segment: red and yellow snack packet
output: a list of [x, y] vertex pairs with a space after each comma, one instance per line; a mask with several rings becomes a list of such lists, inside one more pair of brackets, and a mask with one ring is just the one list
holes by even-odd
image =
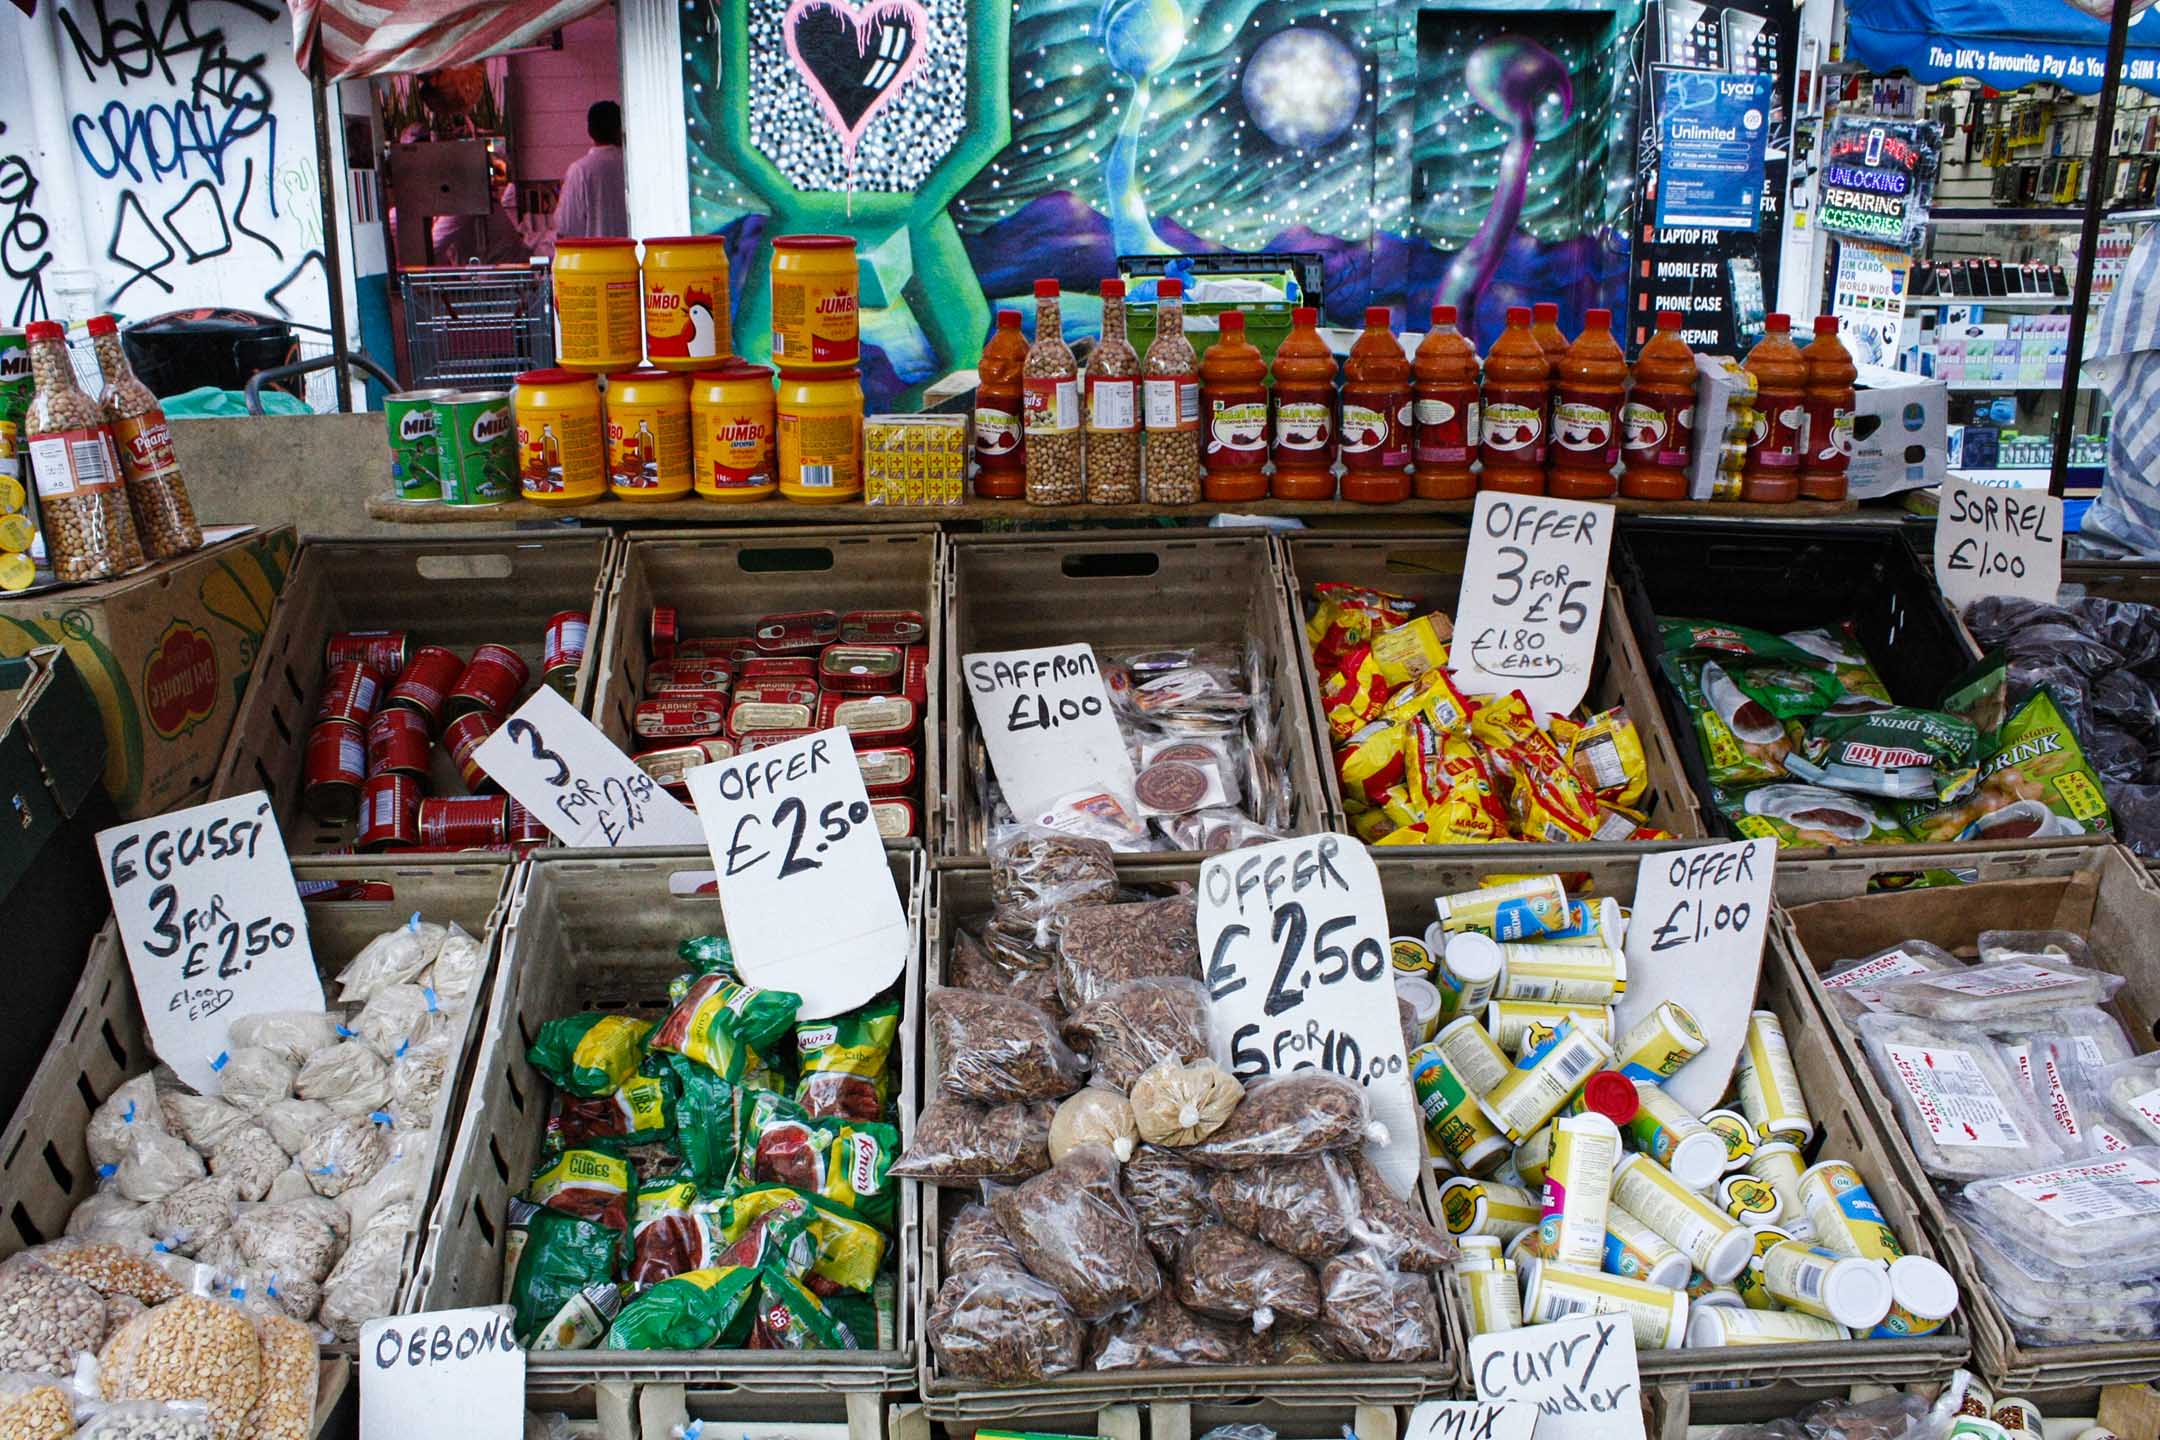
[[1388, 686], [1371, 655], [1370, 647], [1361, 645], [1343, 657], [1339, 665], [1324, 675], [1322, 687], [1322, 700], [1331, 732], [1338, 742], [1345, 742], [1380, 716], [1388, 698]]
[[1444, 668], [1428, 672], [1415, 686], [1403, 686], [1395, 691], [1383, 712], [1385, 718], [1405, 720], [1416, 714], [1426, 717], [1436, 730], [1447, 731], [1465, 730], [1470, 724], [1473, 711], [1470, 702], [1464, 698]]
[[1429, 835], [1425, 824], [1421, 823], [1398, 827], [1381, 835], [1367, 838], [1367, 843], [1376, 846], [1422, 845], [1437, 843]]
[[1475, 793], [1474, 787], [1466, 784], [1456, 788], [1437, 805], [1427, 810], [1422, 822], [1428, 837], [1425, 843], [1439, 844], [1483, 843], [1509, 839], [1507, 824]]
[[1336, 667], [1350, 652], [1369, 644], [1374, 636], [1396, 627], [1417, 614], [1417, 602], [1383, 591], [1341, 582], [1322, 582], [1313, 588], [1319, 604], [1305, 627], [1317, 666], [1324, 673]]
[[1544, 739], [1528, 701], [1518, 690], [1507, 695], [1487, 698], [1478, 703], [1472, 721], [1472, 731], [1475, 738], [1489, 749], [1503, 753], [1534, 738]]
[[1453, 626], [1446, 615], [1431, 612], [1373, 636], [1371, 642], [1375, 658], [1392, 685], [1401, 686], [1420, 683], [1427, 674], [1441, 670], [1447, 663]]
[[1366, 726], [1336, 751], [1337, 772], [1346, 803], [1354, 799], [1365, 805], [1380, 805], [1388, 788], [1402, 782], [1405, 777], [1406, 751], [1405, 725], [1382, 721]]
[[1648, 785], [1643, 743], [1624, 705], [1591, 716], [1565, 746], [1570, 765], [1599, 799], [1624, 808], [1632, 808], [1640, 801]]
[[1569, 753], [1584, 724], [1566, 716], [1555, 715], [1548, 718], [1544, 729], [1564, 755]]
[[1367, 844], [1378, 844], [1386, 836], [1402, 828], [1382, 809], [1373, 808], [1354, 814], [1350, 818], [1350, 824], [1354, 833]]
[[1600, 800], [1598, 808], [1598, 823], [1594, 838], [1601, 842], [1665, 840], [1675, 838], [1671, 832], [1649, 825], [1644, 815]]

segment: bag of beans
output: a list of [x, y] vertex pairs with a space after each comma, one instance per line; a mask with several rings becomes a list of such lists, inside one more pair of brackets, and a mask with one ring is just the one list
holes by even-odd
[[931, 992], [926, 1006], [938, 1088], [948, 1095], [992, 1105], [1021, 1101], [1056, 1100], [1078, 1089], [1086, 1076], [1083, 1062], [1058, 1036], [1051, 1018], [1039, 1008], [1006, 996], [947, 988]]
[[1030, 1272], [1054, 1285], [1081, 1318], [1092, 1323], [1153, 1297], [1162, 1287], [1161, 1272], [1141, 1236], [1138, 1220], [1117, 1187], [1117, 1160], [1102, 1147], [1085, 1147], [1074, 1151], [1044, 1174], [1017, 1187], [990, 1190], [990, 1208], [1019, 1251]]
[[890, 1172], [895, 1176], [933, 1184], [971, 1187], [980, 1180], [1010, 1182], [1027, 1179], [1050, 1168], [1048, 1133], [1056, 1108], [1048, 1102], [1018, 1103], [990, 1106], [944, 1096], [932, 1098], [916, 1121], [914, 1138]]

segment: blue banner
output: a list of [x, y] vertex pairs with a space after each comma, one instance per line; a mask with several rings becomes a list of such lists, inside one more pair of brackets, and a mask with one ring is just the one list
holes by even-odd
[[[2045, 81], [2082, 94], [2097, 94], [2104, 74], [2108, 31], [2107, 8], [2103, 0], [2091, 12], [2066, 0], [1850, 0], [1848, 7], [1848, 51], [1851, 58], [1876, 71], [1904, 70], [1923, 83], [1968, 76], [2005, 90]], [[2123, 80], [2144, 86], [2160, 78], [2160, 20], [2142, 12], [2132, 16]]]
[[1737, 74], [1656, 68], [1660, 156], [1656, 216], [1657, 226], [1754, 231], [1759, 224], [1773, 77], [1765, 74]]

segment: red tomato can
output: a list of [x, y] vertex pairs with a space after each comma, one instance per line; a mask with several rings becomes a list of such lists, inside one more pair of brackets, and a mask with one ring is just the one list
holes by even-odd
[[672, 660], [651, 662], [646, 669], [645, 688], [648, 694], [692, 690], [727, 691], [733, 683], [732, 673], [725, 662], [713, 659], [679, 657]]
[[443, 743], [459, 770], [467, 791], [476, 794], [492, 792], [499, 789], [475, 758], [474, 752], [502, 723], [501, 718], [490, 711], [480, 710], [460, 715], [444, 728]]
[[545, 630], [542, 651], [543, 670], [551, 670], [564, 665], [575, 667], [585, 659], [589, 629], [589, 614], [579, 611], [562, 611], [550, 617]]
[[677, 649], [677, 658], [716, 661], [737, 668], [760, 656], [754, 638], [743, 636], [728, 637], [692, 637], [681, 640]]
[[420, 844], [459, 848], [495, 848], [507, 843], [507, 800], [499, 796], [461, 796], [422, 799], [418, 804], [417, 821]]
[[838, 613], [828, 610], [781, 613], [761, 618], [755, 628], [755, 640], [759, 652], [770, 655], [807, 654], [813, 655], [838, 639], [840, 622]]
[[387, 703], [416, 710], [434, 723], [441, 722], [448, 697], [464, 670], [464, 662], [455, 652], [440, 646], [423, 646], [415, 652], [401, 670], [390, 690]]
[[514, 707], [529, 678], [529, 667], [517, 652], [503, 645], [490, 643], [477, 647], [445, 702], [445, 716], [452, 717], [479, 709], [505, 715]]
[[361, 787], [366, 779], [366, 740], [357, 726], [343, 720], [331, 719], [318, 722], [309, 733], [304, 756], [303, 803], [310, 814], [321, 820], [347, 820], [357, 813]]
[[691, 740], [719, 734], [726, 728], [727, 710], [725, 697], [706, 692], [694, 692], [687, 694], [666, 695], [641, 702], [633, 710], [633, 732], [641, 739]]
[[369, 777], [383, 773], [402, 773], [425, 779], [430, 771], [433, 743], [426, 718], [414, 710], [391, 706], [377, 712], [369, 722], [366, 734], [366, 763]]
[[912, 788], [917, 780], [918, 764], [916, 751], [901, 745], [857, 749], [856, 757], [867, 792], [874, 797], [897, 795]]
[[821, 653], [818, 663], [820, 685], [826, 689], [858, 693], [897, 693], [902, 687], [904, 652], [900, 646], [887, 644], [834, 644]]
[[397, 676], [405, 667], [411, 650], [407, 631], [383, 629], [340, 632], [331, 635], [325, 645], [325, 663], [327, 667], [353, 662], [364, 663], [382, 675]]
[[915, 704], [919, 713], [926, 707], [930, 656], [928, 644], [915, 644], [907, 647], [904, 658], [902, 682], [900, 693]]
[[421, 785], [412, 776], [387, 772], [367, 780], [362, 788], [356, 844], [363, 850], [406, 847], [418, 844], [418, 812], [421, 799]]
[[650, 618], [649, 637], [651, 658], [655, 660], [667, 660], [676, 657], [680, 637], [678, 616], [675, 607], [655, 605]]
[[345, 661], [329, 667], [319, 699], [315, 721], [337, 720], [364, 727], [375, 709], [382, 690], [382, 673], [364, 662]]
[[507, 843], [517, 846], [548, 844], [552, 838], [551, 833], [538, 817], [514, 800], [507, 800], [506, 806], [505, 832]]

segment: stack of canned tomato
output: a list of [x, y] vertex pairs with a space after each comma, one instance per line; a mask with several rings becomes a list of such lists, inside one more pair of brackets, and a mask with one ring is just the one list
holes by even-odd
[[[474, 752], [524, 696], [531, 669], [516, 650], [498, 643], [481, 643], [467, 659], [440, 645], [416, 644], [404, 629], [333, 633], [325, 645], [325, 680], [305, 751], [303, 802], [309, 813], [324, 821], [358, 820], [354, 844], [361, 850], [498, 848], [545, 843], [548, 832], [529, 812], [503, 795], [474, 758]], [[542, 680], [569, 698], [584, 654], [590, 617], [567, 610], [550, 618], [544, 636]], [[438, 745], [467, 793], [429, 795], [436, 786]]]
[[640, 748], [634, 762], [670, 791], [687, 801], [686, 775], [692, 768], [838, 726], [849, 730], [880, 834], [891, 840], [918, 836], [923, 720], [930, 660], [925, 620], [915, 611], [801, 611], [762, 617], [747, 636], [683, 637], [675, 608], [655, 606], [649, 624], [651, 659], [631, 725]]

